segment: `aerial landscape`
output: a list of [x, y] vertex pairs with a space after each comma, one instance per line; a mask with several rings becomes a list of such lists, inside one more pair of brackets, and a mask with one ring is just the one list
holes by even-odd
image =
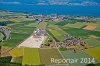
[[100, 13], [100, 1], [98, 0], [51, 0], [0, 0], [0, 66], [100, 66]]

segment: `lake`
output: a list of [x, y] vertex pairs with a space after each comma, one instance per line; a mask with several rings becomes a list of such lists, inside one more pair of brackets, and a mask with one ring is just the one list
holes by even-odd
[[68, 15], [72, 15], [87, 16], [93, 16], [100, 17], [100, 6], [73, 6], [59, 5], [34, 5], [20, 4], [0, 4], [0, 10], [6, 10], [18, 12], [26, 12], [32, 14], [57, 14]]

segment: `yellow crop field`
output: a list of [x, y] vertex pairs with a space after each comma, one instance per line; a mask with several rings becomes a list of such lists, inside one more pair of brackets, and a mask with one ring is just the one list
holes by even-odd
[[94, 47], [96, 48], [92, 48], [85, 50], [86, 53], [95, 58], [99, 61], [100, 61], [100, 52], [99, 54], [100, 50], [100, 47]]

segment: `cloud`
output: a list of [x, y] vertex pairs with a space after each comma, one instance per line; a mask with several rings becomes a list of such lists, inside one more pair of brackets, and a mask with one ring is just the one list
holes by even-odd
[[19, 2], [0, 2], [0, 4], [22, 4]]

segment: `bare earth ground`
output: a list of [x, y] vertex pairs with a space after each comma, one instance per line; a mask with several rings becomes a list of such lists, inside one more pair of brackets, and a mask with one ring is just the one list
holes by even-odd
[[41, 36], [38, 38], [36, 38], [32, 36], [31, 36], [19, 45], [17, 46], [19, 47], [23, 47], [36, 48], [40, 48], [42, 43], [43, 43], [46, 38], [46, 36]]
[[96, 26], [88, 26], [83, 29], [87, 30], [92, 30], [96, 29]]

